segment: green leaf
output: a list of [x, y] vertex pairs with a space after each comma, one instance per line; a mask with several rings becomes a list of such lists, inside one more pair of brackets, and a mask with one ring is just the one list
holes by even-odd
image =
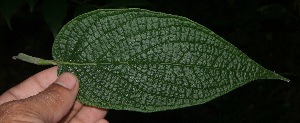
[[281, 4], [269, 4], [271, 5], [267, 5], [263, 6], [257, 10], [261, 13], [261, 14], [265, 16], [265, 18], [275, 18], [282, 17], [287, 11], [285, 7]]
[[121, 0], [111, 0], [104, 6], [102, 7], [107, 8], [121, 8], [128, 7], [147, 6], [152, 6], [151, 2], [148, 0], [125, 0], [127, 1]]
[[73, 17], [74, 16], [75, 17], [82, 14], [95, 10], [100, 8], [99, 7], [95, 5], [89, 4], [80, 4], [82, 5], [78, 5], [75, 10], [74, 13]]
[[58, 70], [59, 74], [67, 71], [76, 74], [80, 81], [80, 89], [78, 95], [78, 100], [84, 104], [108, 109], [125, 110], [144, 112], [153, 112], [181, 108], [205, 103], [229, 92], [251, 81], [259, 79], [277, 79], [288, 81], [289, 80], [260, 66], [231, 44], [205, 27], [186, 18], [178, 16], [140, 9], [109, 9], [105, 10], [98, 10], [87, 13], [77, 17], [65, 25], [58, 34], [53, 45], [53, 56], [56, 63], [49, 61], [49, 64], [58, 64], [59, 68]]
[[26, 0], [30, 7], [30, 12], [33, 12], [34, 7], [38, 1], [39, 0]]
[[1, 13], [4, 17], [9, 28], [12, 30], [11, 24], [10, 21], [11, 18], [15, 13], [17, 9], [21, 2], [21, 0], [0, 0], [0, 11]]
[[67, 11], [67, 0], [45, 0], [42, 6], [42, 10], [44, 17], [44, 18], [46, 22], [49, 26], [52, 32], [54, 37], [56, 36], [58, 32], [61, 28], [63, 25], [63, 20], [65, 19]]

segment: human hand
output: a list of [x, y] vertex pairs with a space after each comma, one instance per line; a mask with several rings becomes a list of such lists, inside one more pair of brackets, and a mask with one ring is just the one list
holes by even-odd
[[18, 85], [10, 89], [6, 92], [0, 96], [0, 119], [1, 123], [4, 122], [21, 122], [44, 123], [64, 122], [79, 123], [109, 123], [104, 118], [107, 112], [105, 109], [101, 109], [93, 107], [86, 106], [77, 101], [75, 101], [77, 93], [78, 93], [79, 85], [77, 78], [71, 73], [64, 73], [59, 77], [57, 77], [57, 67], [53, 67], [38, 73], [24, 81]]

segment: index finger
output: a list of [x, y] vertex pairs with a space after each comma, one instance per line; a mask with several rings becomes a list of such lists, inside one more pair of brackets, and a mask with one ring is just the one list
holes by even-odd
[[50, 85], [58, 78], [57, 75], [57, 66], [55, 66], [42, 71], [32, 76], [21, 83], [10, 89], [4, 93], [0, 96], [0, 105], [6, 102], [10, 102], [9, 101], [22, 99], [35, 95], [44, 90]]

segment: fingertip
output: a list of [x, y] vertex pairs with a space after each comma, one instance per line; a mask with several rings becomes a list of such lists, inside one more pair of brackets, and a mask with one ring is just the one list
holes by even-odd
[[72, 90], [78, 82], [78, 80], [76, 76], [74, 74], [66, 72], [66, 73], [61, 74], [58, 79], [57, 79], [55, 83], [64, 87], [70, 90]]

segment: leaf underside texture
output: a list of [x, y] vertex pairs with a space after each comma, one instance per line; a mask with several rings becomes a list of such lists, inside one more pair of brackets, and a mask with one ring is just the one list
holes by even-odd
[[77, 99], [84, 104], [108, 109], [125, 110], [144, 112], [153, 112], [181, 108], [204, 103], [209, 101], [226, 93], [251, 81], [259, 79], [278, 79], [288, 81], [281, 76], [264, 68], [252, 60], [234, 46], [205, 27], [186, 18], [178, 16], [156, 12], [140, 9], [107, 9], [93, 11], [79, 16], [74, 19], [64, 26], [57, 36], [53, 45], [53, 55], [54, 59], [59, 65], [59, 74], [69, 71], [75, 74], [80, 79], [80, 89]]

